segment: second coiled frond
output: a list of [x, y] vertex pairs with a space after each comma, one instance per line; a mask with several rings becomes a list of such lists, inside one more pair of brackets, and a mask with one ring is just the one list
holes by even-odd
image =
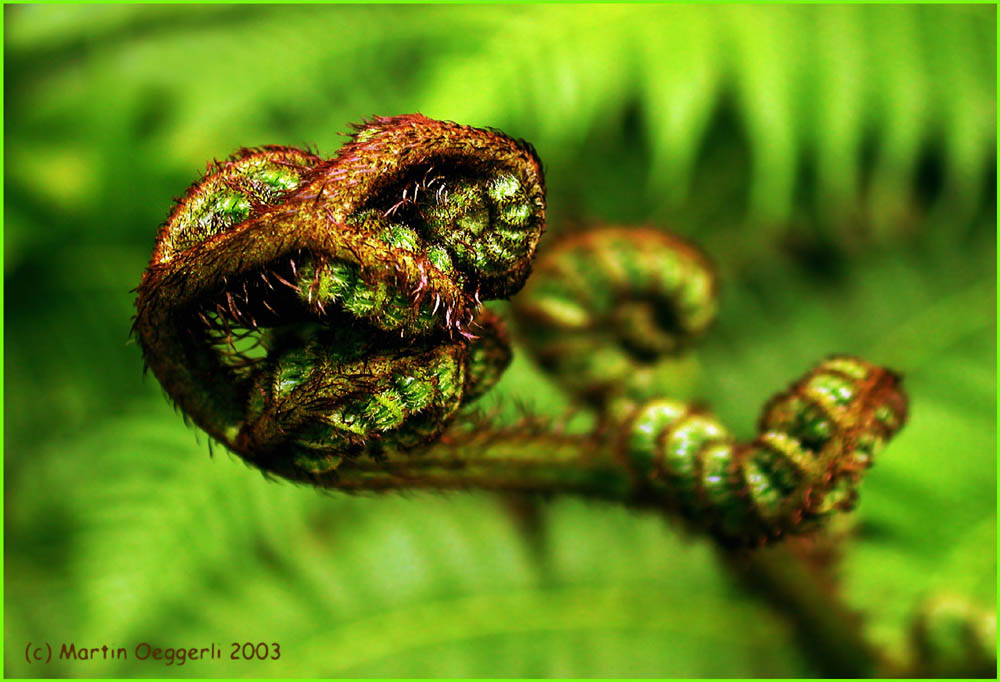
[[711, 264], [699, 250], [678, 237], [650, 228], [602, 228], [569, 237], [541, 258], [523, 293], [514, 300], [514, 309], [529, 349], [555, 380], [572, 393], [603, 406], [611, 397], [656, 394], [664, 363], [677, 356], [713, 322], [716, 311], [716, 279]]
[[631, 229], [614, 227], [578, 234], [553, 247], [543, 258], [515, 305], [524, 339], [544, 369], [571, 394], [597, 407], [603, 423], [618, 431], [616, 451], [622, 465], [630, 471], [637, 496], [672, 508], [728, 545], [754, 545], [783, 534], [810, 529], [832, 513], [853, 507], [857, 483], [875, 455], [906, 421], [906, 400], [897, 374], [854, 357], [834, 356], [819, 364], [788, 391], [772, 399], [764, 408], [757, 437], [749, 443], [738, 443], [714, 416], [685, 402], [647, 395], [657, 384], [649, 379], [663, 359], [674, 357], [711, 323], [716, 309], [714, 276], [706, 258], [693, 246], [671, 235], [645, 228]]

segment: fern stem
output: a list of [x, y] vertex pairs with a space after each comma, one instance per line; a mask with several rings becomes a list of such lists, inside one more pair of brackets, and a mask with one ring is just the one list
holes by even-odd
[[[614, 440], [595, 434], [570, 435], [541, 430], [527, 433], [516, 430], [480, 428], [475, 434], [448, 434], [420, 456], [392, 454], [379, 461], [365, 459], [347, 463], [321, 485], [354, 492], [377, 492], [415, 490], [447, 491], [477, 489], [526, 493], [569, 494], [667, 513], [674, 511], [671, 501], [645, 486], [637, 485], [626, 463], [615, 451]], [[852, 678], [870, 677], [890, 669], [885, 658], [863, 636], [859, 617], [840, 598], [834, 586], [784, 542], [749, 552], [722, 544], [719, 555], [742, 582], [755, 591], [789, 620], [797, 639], [824, 676]]]
[[877, 649], [864, 638], [860, 615], [849, 608], [840, 598], [835, 589], [821, 580], [815, 571], [790, 549], [786, 542], [749, 553], [723, 553], [726, 562], [742, 582], [759, 593], [790, 621], [796, 637], [824, 677], [863, 678], [886, 675], [887, 662]]
[[445, 437], [419, 455], [393, 453], [378, 461], [363, 459], [343, 465], [330, 480], [321, 482], [341, 490], [358, 491], [379, 491], [415, 489], [448, 490], [480, 489], [517, 492], [550, 493], [565, 493], [629, 503], [633, 496], [633, 485], [626, 467], [614, 457], [613, 449], [592, 435], [571, 435], [540, 432], [524, 434], [506, 430], [483, 430], [471, 436]]

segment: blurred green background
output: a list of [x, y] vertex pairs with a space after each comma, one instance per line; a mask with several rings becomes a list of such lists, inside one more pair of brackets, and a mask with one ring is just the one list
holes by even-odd
[[[313, 144], [325, 155], [336, 151], [349, 124], [367, 115], [413, 112], [498, 129], [533, 142], [547, 167], [551, 244], [561, 232], [602, 221], [655, 224], [695, 239], [718, 264], [723, 283], [719, 321], [697, 352], [701, 372], [682, 393], [710, 404], [740, 437], [749, 435], [762, 402], [829, 352], [855, 353], [903, 371], [912, 401], [911, 422], [864, 480], [860, 506], [841, 529], [849, 534], [838, 573], [845, 600], [864, 614], [864, 632], [896, 658], [906, 656], [905, 628], [919, 599], [945, 590], [964, 594], [991, 608], [996, 602], [996, 9], [991, 6], [125, 6], [5, 6], [5, 672], [7, 676], [811, 676], [825, 673], [796, 643], [788, 621], [735, 583], [708, 543], [654, 517], [566, 498], [542, 505], [543, 542], [532, 543], [498, 497], [486, 494], [349, 497], [267, 481], [224, 452], [209, 458], [206, 442], [173, 412], [129, 337], [133, 296], [160, 221], [209, 160], [255, 144]], [[521, 354], [490, 401], [559, 414], [568, 403]], [[130, 660], [27, 665], [23, 655], [26, 643], [129, 646]], [[165, 647], [224, 645], [225, 659], [168, 667], [130, 657], [143, 640]], [[230, 662], [228, 642], [279, 642], [283, 657], [266, 663]]]

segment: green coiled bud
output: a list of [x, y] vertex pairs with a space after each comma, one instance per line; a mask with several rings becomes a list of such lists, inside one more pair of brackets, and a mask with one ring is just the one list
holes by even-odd
[[210, 435], [258, 466], [291, 478], [314, 480], [335, 471], [345, 460], [418, 447], [435, 439], [459, 409], [494, 384], [511, 358], [501, 322], [481, 306], [481, 300], [508, 297], [524, 284], [544, 223], [544, 188], [540, 163], [529, 145], [495, 132], [410, 115], [375, 119], [358, 126], [354, 139], [329, 161], [297, 148], [269, 147], [242, 151], [210, 169], [181, 199], [160, 231], [151, 262], [138, 289], [135, 331], [148, 365], [176, 404]]
[[679, 401], [658, 400], [639, 405], [626, 423], [620, 452], [639, 482], [667, 500], [696, 524], [707, 528], [725, 543], [754, 544], [788, 533], [811, 529], [831, 513], [850, 509], [856, 500], [856, 484], [877, 453], [905, 422], [908, 406], [897, 375], [853, 357], [837, 355], [821, 363], [787, 391], [771, 400], [762, 413], [759, 436], [749, 443], [740, 445], [714, 417]]
[[648, 397], [645, 393], [659, 394], [657, 377], [663, 375], [683, 350], [712, 323], [716, 310], [714, 271], [705, 256], [693, 246], [672, 235], [649, 228], [599, 228], [569, 237], [541, 258], [523, 293], [514, 302], [515, 312], [530, 350], [542, 365], [566, 390], [602, 405], [615, 395]]

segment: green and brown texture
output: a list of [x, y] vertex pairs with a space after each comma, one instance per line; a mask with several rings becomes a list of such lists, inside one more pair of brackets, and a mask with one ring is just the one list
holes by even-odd
[[654, 228], [603, 227], [567, 238], [540, 260], [536, 275], [529, 282], [523, 296], [516, 301], [516, 310], [531, 353], [564, 389], [599, 408], [616, 412], [615, 401], [657, 397], [684, 363], [685, 351], [714, 321], [717, 310], [717, 284], [714, 269], [702, 252], [678, 237]]
[[501, 322], [481, 305], [481, 300], [509, 296], [522, 287], [544, 226], [544, 188], [540, 163], [530, 146], [494, 132], [414, 116], [378, 117], [358, 126], [353, 138], [330, 162], [298, 149], [275, 147], [242, 150], [222, 163], [210, 164], [207, 174], [187, 191], [159, 232], [151, 262], [138, 288], [134, 329], [149, 368], [181, 410], [212, 437], [260, 468], [292, 478], [322, 483], [346, 460], [418, 447], [436, 439], [462, 405], [484, 393], [497, 380], [510, 359]]
[[150, 266], [137, 290], [135, 329], [147, 363], [178, 407], [214, 439], [266, 471], [336, 489], [484, 488], [578, 493], [674, 508], [727, 544], [753, 545], [784, 534], [813, 529], [828, 515], [853, 508], [859, 475], [906, 420], [906, 399], [896, 375], [854, 357], [832, 357], [765, 408], [759, 437], [740, 446], [716, 419], [685, 403], [660, 397], [638, 405], [635, 384], [655, 384], [643, 367], [684, 352], [685, 341], [705, 330], [716, 314], [716, 279], [706, 257], [685, 241], [653, 229], [601, 228], [555, 246], [516, 305], [529, 345], [570, 391], [597, 402], [603, 422], [591, 435], [559, 439], [542, 427], [529, 435], [476, 420], [449, 434], [447, 429], [460, 409], [495, 385], [511, 359], [501, 322], [479, 302], [521, 290], [544, 227], [544, 187], [540, 162], [529, 145], [495, 133], [411, 115], [377, 118], [358, 126], [352, 140], [328, 163], [304, 151], [278, 147], [244, 150], [215, 166], [187, 191], [159, 232]]
[[[850, 630], [893, 663], [907, 660], [915, 605], [934, 592], [962, 593], [989, 612], [996, 602], [995, 8], [987, 5], [595, 5], [582, 12], [571, 6], [63, 5], [5, 7], [5, 646], [7, 676], [213, 676], [800, 677], [845, 675], [838, 663], [864, 647], [816, 649]], [[154, 227], [208, 159], [266, 142], [311, 149], [326, 159], [341, 146], [344, 123], [374, 112], [408, 112], [498, 128], [533, 142], [546, 164], [549, 226], [543, 250], [580, 219], [663, 226], [702, 246], [716, 264], [720, 281], [717, 322], [676, 368], [687, 378], [653, 394], [703, 400], [740, 442], [752, 441], [761, 406], [819, 358], [841, 351], [901, 370], [911, 401], [911, 419], [865, 476], [858, 509], [828, 526], [840, 545], [832, 571], [843, 608], [864, 616], [817, 639], [771, 597], [779, 588], [749, 592], [706, 537], [681, 533], [654, 515], [559, 495], [536, 509], [540, 540], [529, 544], [492, 494], [323, 495], [266, 481], [254, 470], [183, 428], [127, 335], [136, 285], [149, 261]], [[27, 665], [23, 645], [53, 637], [98, 642], [254, 640], [263, 635], [294, 644], [293, 654], [265, 664], [196, 662], [159, 669], [133, 659]], [[555, 418], [570, 407], [565, 391], [538, 368], [516, 335], [512, 365], [481, 404], [505, 425], [519, 421], [519, 405]], [[768, 585], [800, 584], [807, 574], [787, 557], [788, 541], [763, 550], [786, 575]], [[590, 430], [593, 410], [579, 405], [567, 433]], [[833, 609], [829, 590], [815, 590], [811, 613]], [[506, 303], [488, 306], [508, 318]]]
[[557, 245], [548, 252], [514, 307], [530, 348], [546, 369], [581, 402], [595, 403], [603, 418], [593, 443], [610, 442], [619, 460], [635, 483], [631, 493], [636, 500], [678, 511], [695, 526], [708, 531], [726, 545], [755, 545], [788, 533], [810, 530], [833, 513], [853, 508], [859, 476], [907, 418], [907, 399], [897, 374], [852, 356], [833, 356], [819, 364], [787, 391], [769, 400], [762, 413], [756, 439], [740, 445], [712, 413], [683, 401], [649, 395], [649, 388], [668, 360], [677, 356], [712, 322], [716, 309], [716, 284], [713, 268], [697, 248], [660, 230], [616, 228], [595, 229]]

